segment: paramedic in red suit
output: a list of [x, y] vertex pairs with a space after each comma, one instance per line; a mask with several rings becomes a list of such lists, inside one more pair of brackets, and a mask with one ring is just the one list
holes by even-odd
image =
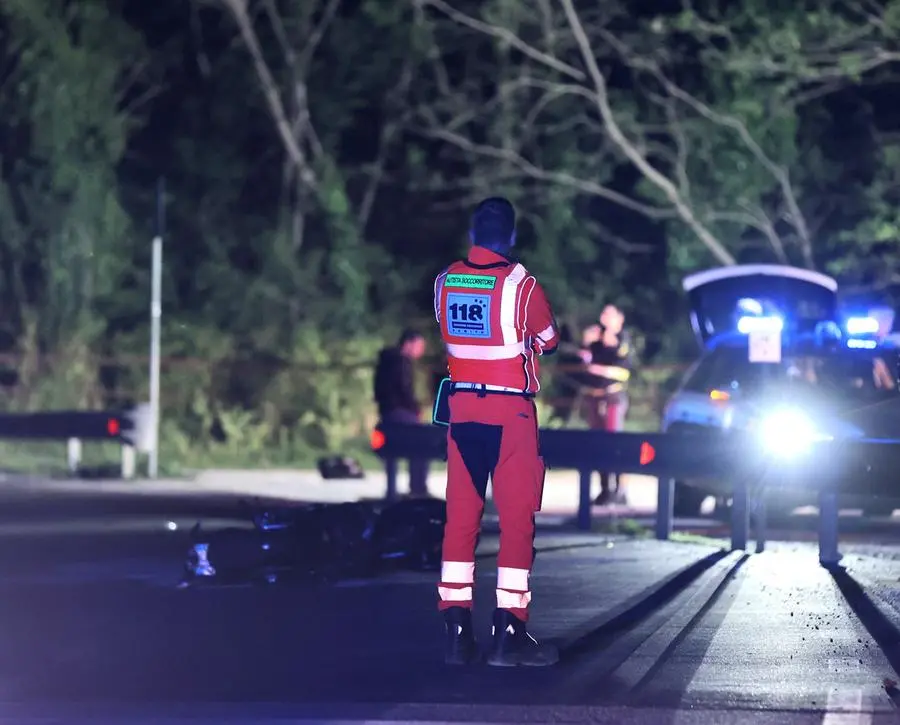
[[515, 212], [509, 200], [489, 197], [474, 210], [470, 229], [471, 249], [466, 259], [453, 263], [436, 277], [434, 288], [435, 313], [447, 351], [450, 382], [448, 448], [447, 520], [444, 533], [441, 580], [438, 588], [439, 604], [446, 624], [446, 662], [461, 665], [479, 658], [472, 627], [475, 551], [483, 511], [486, 486], [490, 477], [501, 528], [492, 644], [486, 661], [496, 666], [551, 665], [559, 659], [554, 647], [538, 643], [526, 630], [531, 593], [529, 581], [534, 555], [534, 513], [540, 509], [545, 471], [538, 447], [538, 424], [533, 396], [540, 390], [538, 357], [554, 352], [558, 343], [557, 327], [543, 289], [531, 273], [509, 256], [515, 241]]

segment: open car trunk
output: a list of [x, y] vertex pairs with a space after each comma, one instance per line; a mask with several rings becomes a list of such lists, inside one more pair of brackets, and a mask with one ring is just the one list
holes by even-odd
[[782, 319], [785, 332], [800, 333], [814, 332], [819, 323], [837, 320], [837, 282], [829, 276], [805, 269], [779, 265], [738, 265], [712, 269], [690, 275], [683, 280], [683, 288], [687, 292], [691, 311], [691, 323], [699, 343], [703, 346], [714, 337], [738, 331], [738, 319], [748, 316], [776, 316]]

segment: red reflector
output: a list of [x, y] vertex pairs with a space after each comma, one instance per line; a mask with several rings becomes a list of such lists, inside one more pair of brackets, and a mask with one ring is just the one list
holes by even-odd
[[385, 436], [382, 431], [378, 430], [373, 430], [370, 440], [371, 448], [376, 451], [381, 449], [385, 444], [386, 440]]
[[640, 452], [640, 456], [639, 460], [641, 465], [645, 465], [651, 462], [655, 459], [655, 449], [647, 441], [641, 443]]
[[110, 418], [107, 422], [107, 431], [110, 436], [117, 436], [120, 432], [120, 424], [117, 418]]

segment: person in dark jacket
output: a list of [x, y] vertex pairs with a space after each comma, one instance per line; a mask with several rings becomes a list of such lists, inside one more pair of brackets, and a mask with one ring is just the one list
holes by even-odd
[[[414, 363], [424, 355], [426, 347], [424, 337], [417, 331], [408, 329], [403, 332], [396, 346], [383, 349], [379, 355], [374, 378], [374, 397], [378, 408], [380, 421], [387, 423], [418, 423], [422, 421], [422, 407], [416, 397]], [[415, 496], [427, 496], [428, 459], [410, 460], [410, 495]], [[396, 465], [396, 461], [390, 461], [388, 465]]]
[[[590, 428], [616, 432], [623, 430], [625, 417], [628, 407], [627, 387], [632, 367], [632, 347], [629, 335], [624, 328], [624, 314], [613, 305], [606, 305], [599, 318], [599, 324], [589, 327], [584, 333], [581, 356], [586, 366], [586, 384], [583, 389], [585, 418]], [[618, 484], [618, 476], [610, 472], [600, 472], [601, 490], [595, 502], [601, 506], [621, 497]], [[612, 482], [615, 477], [616, 484], [614, 488]]]

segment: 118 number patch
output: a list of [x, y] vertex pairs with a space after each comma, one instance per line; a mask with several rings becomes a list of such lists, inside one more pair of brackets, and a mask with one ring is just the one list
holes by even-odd
[[447, 295], [447, 315], [448, 331], [451, 335], [459, 337], [482, 338], [490, 337], [491, 333], [491, 299], [490, 295], [468, 294], [452, 292]]

